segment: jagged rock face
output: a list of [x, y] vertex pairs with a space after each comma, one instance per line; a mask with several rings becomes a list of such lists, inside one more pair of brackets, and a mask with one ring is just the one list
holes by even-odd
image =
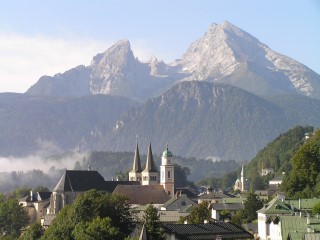
[[137, 65], [136, 61], [131, 50], [129, 41], [124, 40], [117, 43], [105, 52], [94, 57], [91, 66], [92, 69], [90, 85], [90, 90], [92, 94], [106, 94], [115, 95], [132, 96], [131, 90], [133, 86], [130, 77], [134, 71], [135, 65]]
[[90, 85], [91, 94], [107, 94], [123, 96], [138, 100], [144, 100], [158, 93], [163, 91], [174, 82], [174, 78], [168, 75], [170, 67], [162, 61], [158, 61], [155, 57], [151, 58], [150, 62], [144, 63], [135, 58], [132, 51], [128, 40], [123, 40], [118, 42], [105, 52], [102, 54], [98, 54], [93, 60], [91, 64], [92, 71]]
[[80, 96], [89, 95], [90, 93], [89, 89], [89, 85], [91, 69], [82, 65], [67, 71], [62, 74], [57, 74], [52, 77], [48, 76], [43, 76], [39, 79], [37, 83], [30, 87], [27, 92], [28, 95], [54, 96], [67, 96], [76, 97]]
[[237, 86], [259, 95], [272, 95], [280, 93], [297, 93], [318, 98], [320, 97], [320, 76], [303, 65], [294, 60], [273, 51], [267, 46], [246, 32], [227, 22], [225, 22], [220, 25], [212, 24], [209, 29], [202, 38], [193, 43], [181, 59], [172, 64], [178, 66], [182, 71], [191, 73], [192, 75], [182, 80], [201, 80], [217, 82], [221, 82]]
[[134, 56], [128, 40], [120, 40], [103, 53], [96, 55], [93, 59], [90, 66], [72, 69], [62, 74], [58, 74], [53, 77], [43, 77], [33, 86], [27, 92], [33, 95], [72, 96], [77, 95], [82, 96], [86, 94], [105, 94], [121, 96], [142, 101], [160, 95], [178, 82], [189, 80], [195, 80], [224, 83], [239, 87], [258, 95], [267, 96], [284, 93], [305, 95], [320, 99], [320, 75], [298, 62], [274, 51], [249, 34], [228, 22], [224, 22], [220, 25], [213, 23], [203, 37], [192, 44], [182, 58], [171, 63], [167, 64], [152, 57], [149, 62], [141, 62]]

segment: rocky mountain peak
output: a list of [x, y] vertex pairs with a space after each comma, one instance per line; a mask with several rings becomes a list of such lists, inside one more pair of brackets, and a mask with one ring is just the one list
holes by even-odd
[[103, 53], [100, 53], [96, 55], [93, 59], [91, 63], [91, 65], [94, 69], [97, 65], [106, 64], [112, 62], [116, 63], [117, 64], [122, 64], [127, 60], [134, 60], [134, 56], [132, 51], [131, 49], [130, 42], [127, 40], [120, 40], [113, 45]]
[[96, 55], [93, 59], [91, 63], [92, 72], [91, 75], [90, 87], [91, 93], [96, 94], [114, 94], [118, 95], [120, 92], [126, 94], [130, 93], [130, 88], [126, 82], [125, 76], [127, 72], [131, 72], [135, 68], [136, 60], [131, 49], [129, 40], [121, 40], [117, 42], [106, 51], [104, 53]]
[[[27, 91], [35, 95], [55, 95], [60, 92], [74, 94], [73, 84], [77, 84], [81, 89], [81, 93], [120, 95], [138, 100], [145, 100], [149, 97], [158, 95], [178, 82], [195, 80], [200, 81], [219, 82], [236, 86], [256, 94], [265, 96], [285, 93], [294, 94], [298, 93], [320, 99], [320, 75], [298, 62], [272, 50], [253, 36], [227, 21], [220, 24], [212, 23], [207, 32], [190, 46], [181, 58], [168, 65], [153, 56], [149, 62], [140, 62], [133, 54], [129, 41], [124, 39], [117, 42], [104, 52], [96, 55], [93, 59], [90, 66], [64, 75], [63, 80], [59, 74], [45, 79], [41, 78], [32, 91]], [[81, 83], [68, 79], [79, 79], [80, 75], [82, 79]]]

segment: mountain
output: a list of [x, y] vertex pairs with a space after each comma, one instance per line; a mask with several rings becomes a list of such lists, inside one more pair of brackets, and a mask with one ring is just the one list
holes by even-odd
[[74, 98], [50, 97], [40, 97], [30, 96], [23, 94], [15, 94], [1, 93], [0, 98], [0, 156], [23, 156], [31, 154], [38, 154], [47, 156], [54, 153], [59, 153], [70, 150], [83, 150], [95, 148], [95, 138], [98, 138], [101, 130], [106, 131], [111, 128], [122, 113], [135, 106], [138, 106], [138, 103], [119, 97], [103, 95], [97, 95]]
[[[140, 107], [129, 111], [120, 118], [110, 134], [102, 140], [99, 147], [114, 151], [132, 151], [138, 134], [140, 146], [146, 146], [151, 140], [154, 151], [160, 154], [167, 142], [176, 155], [194, 157], [199, 159], [208, 157], [225, 159], [246, 160], [250, 159], [266, 144], [280, 133], [297, 124], [296, 119], [292, 118], [291, 111], [239, 88], [223, 84], [216, 84], [199, 81], [189, 81], [179, 83], [159, 97], [150, 99]], [[316, 124], [320, 126], [319, 119]]]
[[200, 80], [230, 84], [262, 96], [267, 95], [273, 95], [283, 93], [300, 94], [316, 98], [320, 98], [320, 75], [316, 73], [302, 64], [290, 58], [280, 54], [272, 50], [266, 45], [246, 32], [226, 21], [219, 25], [213, 23], [203, 37], [192, 44], [182, 58], [174, 62], [175, 66], [180, 68], [182, 72], [191, 73], [191, 76], [181, 80]]
[[142, 104], [120, 97], [101, 94], [70, 98], [59, 97], [32, 96], [25, 94], [0, 94], [0, 156], [22, 156], [32, 154], [50, 155], [52, 153], [74, 150], [125, 151], [133, 151], [138, 134], [141, 153], [146, 152], [147, 145], [151, 140], [154, 153], [161, 153], [167, 143], [174, 154], [185, 157], [244, 160], [250, 159], [269, 142], [282, 132], [298, 124], [320, 126], [320, 100], [298, 95], [278, 95], [271, 98], [262, 98], [239, 88], [224, 84], [218, 84], [201, 81], [184, 81], [176, 85], [157, 98], [152, 98]]
[[140, 101], [144, 101], [151, 96], [158, 95], [164, 91], [175, 82], [176, 74], [170, 74], [172, 67], [166, 65], [163, 61], [159, 61], [153, 56], [149, 62], [143, 63], [134, 57], [130, 44], [128, 40], [120, 40], [103, 53], [97, 54], [93, 59], [89, 67], [79, 66], [62, 74], [57, 74], [52, 77], [45, 76], [40, 78], [38, 82], [27, 91], [27, 95], [38, 96], [46, 95], [49, 96], [82, 96], [90, 94], [102, 94], [125, 97]]
[[79, 66], [53, 76], [44, 76], [24, 94], [0, 94], [0, 155], [24, 155], [33, 153], [44, 147], [53, 147], [61, 151], [73, 149], [123, 151], [132, 151], [138, 134], [142, 149], [151, 141], [155, 152], [161, 153], [167, 142], [177, 155], [201, 158], [209, 157], [227, 159], [248, 160], [266, 144], [280, 133], [298, 124], [320, 127], [320, 75], [298, 62], [274, 51], [249, 34], [228, 22], [221, 24], [212, 24], [203, 37], [193, 43], [181, 58], [168, 64], [153, 57], [145, 63], [135, 57], [128, 40], [120, 40], [104, 52], [96, 55], [89, 66]]
[[57, 74], [52, 77], [48, 76], [43, 76], [39, 79], [37, 83], [32, 86], [28, 89], [27, 94], [33, 96], [59, 96], [78, 97], [88, 95], [90, 95], [90, 83], [89, 81], [90, 77], [91, 69], [82, 65], [67, 71], [62, 74]]
[[45, 76], [40, 78], [38, 82], [28, 90], [27, 94], [35, 96], [43, 95], [52, 96], [81, 96], [89, 94], [106, 94], [127, 97], [135, 100], [144, 101], [151, 97], [159, 96], [171, 87], [177, 82], [195, 80], [229, 84], [261, 96], [272, 96], [278, 94], [298, 94], [320, 99], [320, 75], [298, 62], [274, 51], [254, 37], [229, 22], [225, 21], [220, 25], [213, 23], [203, 37], [193, 43], [181, 58], [169, 64], [159, 61], [154, 56], [147, 62], [141, 62], [134, 55], [128, 40], [120, 40], [103, 53], [97, 54], [88, 67], [80, 66], [61, 74], [57, 74], [52, 77]]

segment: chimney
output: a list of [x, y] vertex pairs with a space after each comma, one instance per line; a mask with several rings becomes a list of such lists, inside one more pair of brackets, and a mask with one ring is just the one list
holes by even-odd
[[179, 198], [182, 194], [182, 190], [178, 190], [176, 193], [176, 198]]
[[299, 203], [298, 201], [299, 205], [299, 209], [301, 209], [301, 199], [299, 197]]
[[307, 225], [311, 224], [310, 223], [310, 216], [311, 215], [307, 214]]
[[33, 200], [33, 191], [31, 190], [30, 193], [30, 197], [32, 203]]

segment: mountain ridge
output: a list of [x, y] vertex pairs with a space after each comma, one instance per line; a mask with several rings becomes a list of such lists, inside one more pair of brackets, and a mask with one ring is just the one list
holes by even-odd
[[[315, 98], [320, 98], [320, 75], [293, 59], [276, 52], [245, 31], [224, 20], [220, 25], [213, 23], [202, 37], [193, 42], [181, 58], [168, 64], [153, 57], [147, 62], [141, 62], [133, 55], [129, 40], [121, 40], [117, 42], [103, 53], [97, 54], [93, 59], [89, 67], [82, 68], [85, 73], [77, 74], [83, 77], [81, 86], [86, 86], [86, 91], [82, 90], [78, 95], [93, 94], [107, 94], [128, 97], [135, 100], [144, 101], [149, 98], [159, 96], [178, 82], [194, 80], [214, 82], [230, 84], [261, 96], [267, 96], [286, 93], [306, 95]], [[69, 84], [59, 85], [59, 75], [44, 80], [44, 76], [26, 92], [32, 95], [56, 95], [58, 91], [51, 90], [57, 88], [65, 95], [74, 92]], [[70, 79], [77, 78], [71, 74]], [[65, 81], [73, 82], [66, 78]], [[65, 71], [62, 75], [67, 76]], [[36, 85], [42, 84], [41, 88]]]
[[168, 143], [177, 155], [200, 158], [211, 157], [221, 159], [227, 159], [244, 160], [252, 158], [257, 151], [280, 133], [297, 124], [299, 121], [293, 118], [294, 114], [282, 107], [239, 88], [224, 84], [219, 84], [197, 81], [189, 81], [179, 83], [159, 97], [150, 99], [145, 104], [126, 113], [120, 118], [108, 137], [102, 140], [98, 146], [114, 151], [130, 151], [134, 145], [135, 135], [139, 135], [139, 141], [146, 145], [151, 140], [155, 152], [159, 151]]

